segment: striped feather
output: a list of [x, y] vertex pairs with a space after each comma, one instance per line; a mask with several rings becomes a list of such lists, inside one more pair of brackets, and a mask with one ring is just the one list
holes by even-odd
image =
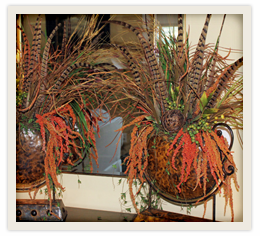
[[36, 41], [37, 41], [36, 49], [35, 58], [35, 63], [38, 64], [38, 59], [39, 61], [41, 50], [40, 52], [41, 48], [41, 44], [42, 34], [41, 25], [41, 21], [40, 21], [38, 30], [37, 35]]
[[[199, 80], [199, 79], [201, 75], [201, 71], [203, 64], [203, 59], [205, 44], [208, 28], [209, 23], [211, 16], [211, 14], [208, 14], [202, 31], [200, 36], [198, 45], [197, 46], [195, 54], [196, 58], [194, 62], [194, 65], [193, 72], [190, 78], [190, 84], [196, 92], [198, 90]], [[191, 102], [192, 104], [195, 96], [194, 92], [193, 91], [191, 94]]]
[[[27, 77], [29, 69], [30, 57], [30, 48], [29, 41], [23, 29], [17, 25], [17, 27], [22, 33], [22, 35], [24, 43], [23, 56], [24, 54], [23, 59], [24, 57], [23, 65], [24, 77]], [[23, 90], [23, 84], [21, 87], [21, 90]]]
[[182, 14], [178, 14], [178, 29], [177, 44], [177, 49], [178, 55], [180, 58], [180, 60], [182, 56], [182, 52], [181, 50], [183, 46], [183, 21]]
[[[94, 66], [92, 66], [86, 63], [80, 62], [78, 63], [76, 63], [68, 67], [63, 72], [57, 81], [51, 89], [50, 93], [53, 91], [60, 89], [60, 88], [62, 84], [67, 78], [71, 72], [75, 69], [80, 68], [88, 68], [89, 70], [93, 70], [98, 68], [99, 67], [103, 69], [104, 71], [104, 66], [109, 66], [107, 65], [117, 68], [112, 65], [107, 63], [101, 63]], [[45, 113], [49, 111], [50, 111], [51, 105], [50, 100], [51, 100], [50, 96], [49, 96], [46, 101], [45, 104], [47, 104], [46, 108], [43, 110], [45, 110], [44, 114]]]
[[113, 23], [121, 25], [127, 28], [136, 34], [144, 50], [148, 65], [150, 69], [154, 79], [155, 88], [158, 96], [160, 99], [161, 104], [160, 104], [163, 111], [164, 113], [167, 107], [168, 109], [168, 104], [166, 98], [168, 98], [168, 92], [166, 88], [166, 85], [158, 65], [157, 60], [154, 53], [150, 48], [143, 36], [136, 28], [127, 23], [119, 21], [108, 21], [109, 23]]
[[211, 98], [206, 107], [206, 109], [214, 107], [215, 104], [217, 99], [221, 94], [222, 90], [223, 92], [224, 87], [227, 82], [234, 74], [237, 70], [239, 68], [243, 65], [243, 57], [242, 57], [228, 67], [219, 77], [219, 78], [216, 80], [220, 82], [217, 85], [217, 87], [214, 92]]
[[[129, 68], [132, 70], [132, 73], [134, 77], [136, 86], [138, 88], [142, 88], [141, 76], [134, 62], [134, 60], [130, 54], [127, 49], [119, 45], [113, 45], [118, 48], [119, 48], [122, 54], [126, 57]], [[143, 94], [141, 93], [138, 94], [143, 98], [140, 99], [146, 100], [148, 104], [148, 107], [152, 110], [153, 114], [158, 114], [157, 113], [156, 110], [152, 103], [148, 98], [149, 97], [146, 90], [144, 89], [142, 89]], [[156, 118], [158, 118], [157, 115], [156, 116]]]
[[32, 46], [30, 58], [30, 64], [28, 72], [26, 77], [24, 77], [24, 80], [23, 91], [28, 94], [26, 99], [25, 97], [22, 103], [22, 108], [24, 108], [28, 106], [28, 101], [30, 96], [30, 92], [29, 89], [31, 85], [32, 81], [34, 75], [35, 65], [37, 65], [37, 59], [39, 56], [40, 50], [39, 52], [41, 41], [41, 20], [40, 15], [39, 15], [36, 20], [35, 28], [33, 36]]
[[184, 55], [186, 55], [183, 53], [185, 53], [183, 49], [184, 45], [183, 40], [183, 16], [182, 14], [178, 14], [178, 28], [177, 45], [177, 55], [175, 51], [174, 52], [173, 50], [174, 54], [176, 65], [174, 70], [176, 75], [175, 77], [177, 78], [181, 78], [184, 73], [185, 73], [184, 68], [185, 59], [186, 59]]
[[49, 55], [50, 46], [53, 38], [56, 32], [61, 25], [61, 23], [59, 23], [53, 30], [48, 38], [48, 39], [45, 46], [42, 59], [41, 70], [41, 78], [42, 78], [46, 77], [47, 73], [47, 63]]
[[132, 73], [134, 77], [135, 82], [138, 88], [139, 87], [141, 86], [141, 77], [139, 72], [136, 66], [133, 62], [134, 61], [132, 57], [126, 48], [123, 47], [119, 45], [113, 45], [118, 48], [119, 48], [123, 55], [126, 57], [129, 68], [132, 70]]
[[31, 73], [34, 67], [34, 65], [37, 61], [34, 59], [36, 58], [37, 46], [38, 45], [37, 40], [38, 39], [41, 37], [41, 19], [39, 23], [39, 21], [40, 15], [39, 15], [36, 20], [36, 22], [34, 30], [32, 44], [31, 49], [32, 47], [31, 52], [31, 56], [30, 54], [31, 61], [29, 69], [30, 73]]
[[209, 71], [209, 75], [205, 85], [205, 89], [206, 91], [213, 85], [214, 81], [214, 76], [216, 68], [216, 61], [218, 50], [218, 49], [220, 38], [222, 31], [224, 23], [226, 17], [226, 13], [223, 18], [223, 19], [219, 35], [217, 41], [214, 53], [213, 53], [211, 65]]
[[[41, 70], [40, 74], [41, 78], [40, 93], [41, 94], [43, 94], [45, 89], [45, 86], [43, 82], [45, 77], [46, 77], [47, 73], [47, 65], [49, 53], [50, 46], [53, 38], [55, 34], [59, 27], [60, 27], [61, 23], [59, 23], [54, 29], [48, 38], [47, 42], [46, 42], [43, 54], [41, 66]], [[44, 96], [42, 95], [41, 97], [40, 95], [35, 103], [34, 107], [38, 107], [41, 106], [44, 101]]]
[[34, 66], [37, 62], [38, 45], [39, 45], [41, 38], [41, 20], [39, 15], [36, 21], [35, 28], [33, 36], [32, 46], [31, 47], [31, 54], [30, 58], [31, 58], [29, 70], [29, 74], [31, 74], [34, 68]]
[[[145, 14], [145, 20], [147, 33], [148, 39], [149, 44], [151, 52], [155, 51], [154, 50], [153, 39], [153, 33], [152, 35], [150, 28], [149, 30], [147, 17]], [[153, 28], [152, 29], [153, 31]]]
[[[94, 69], [88, 64], [84, 63], [76, 63], [66, 68], [61, 75], [57, 81], [51, 89], [51, 91], [53, 91], [59, 89], [61, 85], [65, 80], [67, 78], [71, 71], [77, 68], [82, 67], [86, 67], [90, 69]], [[50, 100], [51, 100], [50, 96], [49, 96], [46, 101], [45, 104], [47, 104], [46, 109], [45, 107], [45, 113], [50, 111], [51, 105]]]

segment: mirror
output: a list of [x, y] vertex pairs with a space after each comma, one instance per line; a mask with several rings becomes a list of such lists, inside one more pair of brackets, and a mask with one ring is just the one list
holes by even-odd
[[[128, 156], [129, 152], [132, 127], [125, 128], [124, 133], [113, 131], [120, 129], [123, 124], [123, 119], [119, 116], [111, 120], [108, 113], [104, 110], [93, 111], [102, 115], [104, 121], [98, 121], [100, 129], [100, 131], [95, 133], [97, 151], [99, 156], [98, 160], [99, 166], [93, 161], [93, 170], [91, 174], [89, 157], [75, 161], [74, 166], [64, 164], [61, 170], [65, 173], [82, 174], [125, 176], [124, 172], [126, 169], [124, 163], [124, 159]], [[47, 14], [43, 17], [42, 28], [42, 32], [46, 32], [48, 36], [55, 26], [66, 19], [70, 19], [70, 21], [66, 21], [67, 33], [73, 32], [81, 15], [66, 15], [62, 14], [58, 15]], [[128, 39], [135, 40], [138, 42], [134, 33], [132, 32], [127, 32], [120, 37], [116, 37], [117, 35], [122, 33], [122, 27], [117, 25], [112, 25], [108, 24], [103, 28], [102, 37], [103, 42], [102, 46], [109, 46], [109, 43], [123, 44]], [[177, 20], [177, 15], [155, 15], [155, 19], [161, 23], [162, 27], [169, 30], [169, 34], [176, 34]], [[141, 23], [140, 19], [146, 19], [147, 16], [143, 15], [120, 14], [118, 15], [100, 15], [99, 20], [104, 21], [109, 20], [111, 16], [115, 20], [125, 21], [131, 24], [135, 25], [137, 20]], [[31, 25], [34, 25], [37, 15], [22, 15], [22, 22], [25, 31], [30, 36]], [[53, 48], [61, 47], [63, 32], [58, 30], [53, 40]], [[118, 64], [116, 60], [112, 61], [118, 69], [122, 69], [122, 65]], [[102, 27], [105, 24], [101, 23], [98, 27]], [[32, 42], [32, 34], [29, 38]], [[119, 39], [122, 41], [114, 41]]]

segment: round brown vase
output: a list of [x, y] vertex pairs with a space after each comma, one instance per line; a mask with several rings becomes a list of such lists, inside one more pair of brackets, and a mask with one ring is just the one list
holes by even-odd
[[[46, 154], [42, 149], [43, 141], [40, 131], [36, 130], [31, 124], [26, 124], [26, 129], [17, 129], [16, 136], [16, 191], [27, 191], [41, 186], [45, 184], [45, 175], [44, 177], [45, 169], [44, 162]], [[63, 170], [67, 170], [70, 165], [66, 160], [68, 156], [75, 167], [83, 160], [75, 153], [74, 149], [71, 149], [72, 157], [69, 156], [69, 153], [64, 153], [63, 157], [64, 161], [61, 168]], [[80, 145], [79, 140], [76, 140], [76, 144]], [[82, 156], [85, 157], [86, 153]], [[46, 147], [47, 145], [47, 139], [46, 141]]]
[[[183, 205], [187, 205], [192, 204], [203, 198], [204, 199], [216, 190], [216, 184], [214, 179], [210, 172], [209, 165], [207, 172], [206, 195], [205, 197], [203, 187], [203, 182], [202, 177], [200, 181], [202, 187], [197, 186], [197, 175], [192, 164], [191, 169], [190, 175], [187, 177], [187, 181], [180, 185], [181, 191], [180, 193], [176, 186], [181, 182], [182, 156], [180, 151], [175, 158], [175, 164], [176, 170], [172, 167], [171, 163], [171, 159], [173, 154], [173, 150], [167, 155], [168, 150], [171, 144], [167, 139], [167, 137], [162, 137], [158, 136], [151, 138], [148, 142], [148, 153], [149, 153], [147, 170], [145, 175], [148, 182], [163, 198], [172, 202]], [[156, 148], [153, 148], [155, 142], [156, 144]]]
[[16, 189], [22, 191], [30, 190], [30, 189], [41, 186], [45, 183], [44, 170], [44, 163], [45, 153], [42, 149], [43, 141], [40, 132], [35, 130], [32, 125], [28, 125], [26, 129], [17, 129], [16, 136]]

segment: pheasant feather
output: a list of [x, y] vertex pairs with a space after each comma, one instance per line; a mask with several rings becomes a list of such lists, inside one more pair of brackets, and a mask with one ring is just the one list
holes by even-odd
[[127, 28], [133, 32], [135, 33], [139, 40], [145, 53], [145, 55], [146, 59], [154, 80], [155, 87], [157, 92], [157, 96], [158, 96], [161, 103], [162, 110], [164, 113], [168, 105], [166, 98], [168, 97], [168, 91], [167, 91], [165, 82], [159, 68], [154, 52], [151, 50], [149, 45], [144, 38], [140, 32], [136, 28], [131, 25], [124, 22], [118, 21], [109, 21], [109, 23], [113, 23], [121, 25]]
[[45, 46], [42, 59], [40, 75], [41, 79], [40, 80], [41, 84], [40, 85], [40, 94], [34, 106], [34, 107], [38, 107], [41, 106], [44, 101], [45, 97], [43, 94], [45, 89], [45, 81], [44, 81], [47, 74], [47, 65], [49, 54], [50, 46], [53, 38], [56, 32], [61, 25], [61, 23], [55, 27], [48, 38], [48, 39]]
[[[27, 78], [29, 69], [30, 57], [30, 48], [29, 41], [23, 29], [17, 25], [17, 27], [22, 33], [23, 38], [24, 42], [23, 59], [23, 65], [24, 77]], [[24, 85], [22, 82], [21, 89], [22, 90], [24, 90]]]
[[215, 70], [216, 66], [216, 62], [218, 50], [219, 42], [220, 42], [220, 38], [224, 24], [226, 16], [226, 13], [223, 18], [223, 19], [219, 35], [217, 41], [215, 49], [213, 53], [212, 60], [209, 72], [209, 76], [208, 77], [205, 85], [205, 89], [206, 91], [213, 85], [214, 81]]
[[243, 57], [242, 57], [232, 64], [226, 69], [224, 71], [218, 78], [215, 83], [217, 85], [211, 88], [208, 93], [210, 93], [212, 89], [212, 88], [216, 87], [215, 91], [214, 91], [212, 96], [208, 103], [206, 108], [212, 108], [215, 104], [217, 99], [221, 94], [221, 93], [225, 87], [226, 83], [243, 64]]
[[53, 38], [56, 32], [61, 25], [61, 23], [59, 23], [53, 30], [48, 38], [47, 42], [45, 46], [42, 59], [41, 70], [41, 78], [45, 78], [47, 74], [47, 63], [49, 55], [50, 46]]
[[68, 77], [71, 72], [76, 69], [81, 68], [86, 68], [90, 71], [92, 71], [95, 69], [102, 68], [102, 70], [104, 70], [103, 66], [107, 66], [108, 65], [113, 67], [113, 66], [107, 63], [101, 63], [94, 66], [92, 66], [89, 64], [81, 62], [80, 62], [72, 65], [65, 69], [59, 78], [50, 90], [50, 92], [49, 90], [50, 95], [47, 99], [45, 103], [47, 105], [44, 109], [44, 113], [49, 111], [52, 107], [53, 103], [50, 103], [51, 99], [52, 96], [55, 95], [56, 91], [60, 89], [62, 84]]
[[178, 14], [178, 32], [177, 41], [178, 51], [178, 55], [180, 58], [181, 59], [183, 55], [182, 53], [183, 43], [183, 19], [182, 14]]
[[118, 48], [126, 58], [127, 60], [128, 65], [130, 68], [134, 77], [135, 83], [137, 87], [141, 87], [141, 77], [139, 72], [137, 68], [131, 55], [127, 49], [119, 45], [113, 45]]
[[37, 65], [37, 60], [39, 57], [40, 50], [41, 36], [41, 21], [40, 16], [38, 16], [35, 27], [34, 32], [32, 44], [32, 48], [30, 58], [30, 63], [29, 70], [25, 78], [24, 77], [23, 88], [24, 92], [27, 93], [27, 97], [25, 98], [24, 99], [22, 103], [22, 108], [24, 108], [28, 106], [29, 101], [31, 93], [30, 88], [32, 81], [35, 76], [35, 70], [36, 70], [35, 66]]
[[[191, 77], [190, 78], [190, 82], [189, 80], [190, 86], [192, 86], [195, 91], [199, 90], [198, 89], [199, 83], [199, 79], [201, 75], [201, 71], [203, 64], [203, 59], [205, 44], [208, 28], [209, 23], [211, 16], [212, 15], [208, 14], [202, 31], [200, 36], [198, 45], [196, 49], [195, 56], [196, 56], [193, 66], [194, 64], [193, 73]], [[194, 91], [192, 91], [191, 94], [191, 103], [193, 103], [195, 95]]]

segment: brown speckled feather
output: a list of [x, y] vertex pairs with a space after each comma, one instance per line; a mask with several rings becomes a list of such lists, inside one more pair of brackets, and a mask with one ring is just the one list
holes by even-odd
[[[97, 65], [93, 66], [90, 65], [86, 63], [81, 62], [77, 63], [76, 63], [68, 67], [63, 72], [57, 81], [53, 86], [50, 92], [60, 89], [61, 86], [64, 81], [66, 80], [72, 70], [79, 68], [89, 68], [87, 69], [92, 70], [96, 69], [101, 68], [104, 70], [104, 66], [109, 66], [107, 65], [114, 67], [115, 69], [117, 68], [111, 65], [112, 64], [105, 63], [101, 63]], [[44, 113], [49, 112], [51, 108], [50, 106], [51, 106], [50, 100], [51, 100], [50, 96], [49, 96], [46, 101], [45, 104], [47, 104], [47, 105], [44, 110]]]
[[183, 55], [181, 50], [183, 46], [183, 19], [182, 14], [178, 14], [178, 30], [177, 45], [178, 51], [177, 49], [178, 55], [180, 58], [181, 60], [182, 55]]
[[[196, 58], [193, 65], [193, 72], [190, 78], [189, 84], [190, 82], [190, 84], [196, 92], [198, 90], [199, 80], [201, 75], [201, 71], [203, 64], [203, 59], [205, 44], [208, 28], [209, 23], [211, 16], [211, 14], [208, 14], [202, 31], [200, 36], [198, 44], [195, 52]], [[191, 95], [191, 103], [193, 103], [195, 96], [194, 92], [192, 92]]]
[[154, 53], [151, 49], [149, 44], [146, 41], [141, 33], [134, 27], [127, 23], [119, 21], [109, 21], [109, 23], [113, 23], [121, 25], [127, 28], [136, 34], [144, 50], [148, 65], [154, 79], [154, 82], [157, 94], [160, 99], [162, 110], [164, 113], [167, 107], [168, 109], [168, 104], [166, 99], [168, 96], [168, 92], [166, 88], [166, 84], [165, 83], [162, 75], [159, 69], [158, 63]]
[[[40, 75], [41, 77], [41, 81], [43, 81], [47, 74], [47, 65], [49, 54], [50, 46], [53, 38], [56, 32], [60, 26], [62, 24], [58, 24], [54, 29], [48, 38], [48, 39], [45, 46], [42, 59], [41, 67], [41, 71]], [[43, 96], [39, 96], [34, 106], [34, 107], [38, 107], [41, 106], [44, 100], [44, 96], [42, 95]], [[43, 93], [45, 89], [45, 86], [43, 82], [41, 82], [40, 89], [40, 94], [44, 94]]]
[[[25, 97], [22, 103], [22, 108], [24, 108], [28, 106], [28, 101], [30, 97], [30, 93], [29, 88], [30, 88], [35, 72], [34, 74], [35, 69], [35, 65], [37, 65], [37, 61], [39, 57], [40, 52], [41, 36], [41, 20], [40, 15], [39, 15], [36, 20], [35, 28], [34, 30], [32, 44], [30, 59], [30, 65], [28, 71], [28, 72], [24, 78], [23, 85], [23, 91], [26, 93], [28, 93], [26, 99]], [[26, 67], [26, 71], [27, 69], [29, 67]]]
[[[29, 69], [30, 59], [30, 48], [29, 41], [25, 33], [22, 28], [17, 25], [17, 28], [21, 31], [24, 43], [23, 57], [24, 59], [23, 64], [24, 78], [27, 78]], [[22, 91], [24, 91], [24, 88], [23, 83], [20, 88], [21, 88]]]
[[125, 57], [126, 57], [129, 68], [132, 70], [132, 73], [134, 77], [135, 83], [137, 86], [138, 87], [142, 86], [141, 85], [141, 77], [139, 72], [134, 62], [133, 63], [133, 59], [132, 57], [126, 48], [119, 45], [113, 45], [117, 48], [120, 49], [120, 50]]
[[44, 78], [47, 74], [47, 63], [49, 55], [50, 46], [53, 38], [56, 32], [61, 25], [61, 23], [59, 23], [53, 30], [48, 38], [48, 39], [45, 46], [43, 54], [42, 62], [41, 67], [41, 78]]
[[214, 76], [216, 68], [216, 59], [218, 51], [218, 49], [220, 38], [222, 31], [224, 23], [226, 17], [226, 13], [223, 18], [223, 19], [219, 35], [217, 41], [216, 45], [216, 49], [213, 54], [212, 59], [211, 65], [209, 69], [209, 75], [206, 82], [205, 87], [206, 92], [213, 84], [214, 82]]
[[206, 109], [214, 107], [215, 104], [217, 99], [221, 94], [228, 79], [230, 79], [234, 74], [237, 70], [239, 68], [243, 65], [243, 57], [242, 57], [228, 67], [228, 69], [226, 70], [220, 75], [219, 82], [216, 89], [213, 94], [209, 102], [206, 107]]

